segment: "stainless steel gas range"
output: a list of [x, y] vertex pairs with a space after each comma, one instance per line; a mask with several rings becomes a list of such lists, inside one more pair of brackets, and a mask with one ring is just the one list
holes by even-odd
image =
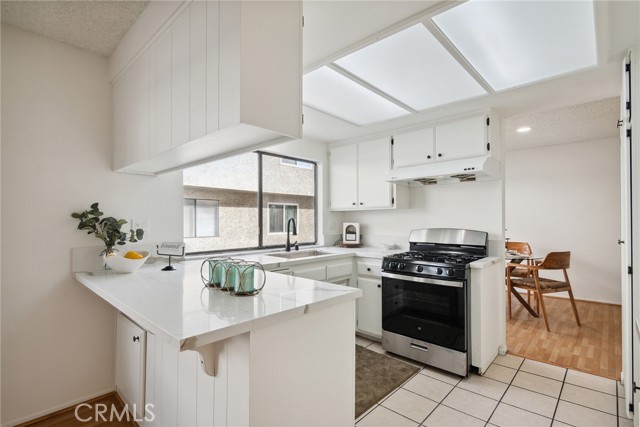
[[462, 376], [467, 376], [471, 361], [470, 352], [469, 263], [487, 256], [488, 233], [482, 231], [441, 228], [412, 230], [409, 237], [410, 251], [384, 257], [382, 265], [382, 347], [386, 350]]

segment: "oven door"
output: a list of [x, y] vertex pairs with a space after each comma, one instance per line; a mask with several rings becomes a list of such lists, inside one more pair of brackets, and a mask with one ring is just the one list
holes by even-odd
[[462, 352], [466, 352], [468, 348], [467, 323], [467, 291], [466, 280], [446, 280], [417, 277], [401, 274], [382, 272], [382, 330]]

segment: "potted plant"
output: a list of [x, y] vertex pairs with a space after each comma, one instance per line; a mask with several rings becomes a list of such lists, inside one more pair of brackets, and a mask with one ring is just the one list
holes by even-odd
[[123, 219], [117, 219], [113, 217], [102, 217], [104, 214], [100, 211], [98, 202], [91, 205], [89, 210], [86, 210], [80, 213], [72, 213], [71, 216], [79, 221], [78, 230], [87, 230], [87, 234], [95, 234], [95, 236], [103, 241], [106, 246], [100, 255], [108, 256], [117, 252], [116, 245], [125, 245], [127, 241], [132, 242], [136, 242], [143, 239], [144, 231], [141, 229], [130, 229], [129, 234], [121, 231], [122, 226], [128, 223]]

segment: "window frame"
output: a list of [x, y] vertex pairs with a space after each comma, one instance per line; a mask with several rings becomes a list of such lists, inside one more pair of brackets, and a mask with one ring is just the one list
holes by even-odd
[[297, 227], [299, 220], [299, 204], [295, 203], [275, 202], [267, 202], [267, 224], [270, 224], [270, 212], [269, 208], [273, 205], [279, 206], [283, 206], [283, 210], [282, 214], [283, 218], [283, 231], [279, 232], [272, 232], [269, 230], [267, 230], [267, 235], [281, 235], [286, 234], [286, 230], [287, 226], [286, 222], [286, 207], [296, 207], [296, 213], [295, 222]]
[[[220, 206], [220, 201], [217, 199], [210, 199], [187, 197], [183, 197], [183, 213], [184, 211], [184, 201], [190, 200], [194, 202], [193, 209], [193, 224], [194, 236], [188, 237], [183, 235], [183, 238], [186, 239], [208, 238], [219, 237], [220, 232], [219, 229], [220, 214], [219, 210]], [[213, 235], [208, 235], [204, 236], [198, 235], [198, 228], [197, 224], [198, 212], [198, 208], [197, 208], [199, 199], [201, 201], [209, 201], [217, 203], [216, 210], [215, 226], [214, 228], [217, 234]], [[183, 219], [183, 233], [184, 235], [184, 217]]]
[[[193, 256], [256, 250], [275, 249], [281, 248], [283, 245], [264, 245], [264, 237], [267, 235], [273, 235], [277, 233], [264, 233], [264, 214], [263, 177], [263, 167], [262, 160], [263, 156], [268, 156], [304, 162], [312, 165], [314, 185], [313, 202], [313, 217], [314, 223], [313, 242], [308, 242], [300, 243], [299, 246], [312, 246], [318, 243], [318, 162], [311, 160], [257, 150], [251, 152], [257, 154], [258, 182], [257, 199], [258, 221], [258, 245], [251, 247], [244, 247], [221, 249], [202, 251], [187, 252], [186, 255], [193, 255]], [[267, 207], [268, 212], [268, 204], [297, 205], [297, 209], [296, 216], [299, 218], [300, 213], [299, 204], [268, 202]], [[281, 163], [282, 165], [300, 168], [296, 165]], [[208, 238], [215, 237], [219, 237], [220, 231], [218, 227], [218, 236], [211, 236]], [[184, 239], [198, 238], [200, 237], [183, 237]], [[296, 219], [296, 225], [298, 225], [298, 219]], [[309, 168], [301, 168], [303, 169], [310, 170]], [[286, 233], [286, 230], [282, 234]]]

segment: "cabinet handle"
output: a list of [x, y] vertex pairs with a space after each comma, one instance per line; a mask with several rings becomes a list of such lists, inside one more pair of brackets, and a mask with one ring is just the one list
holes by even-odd
[[377, 287], [380, 288], [381, 288], [381, 284], [378, 284]]
[[371, 269], [372, 268], [367, 268], [367, 272], [368, 270], [370, 273]]
[[360, 202], [360, 205], [363, 205], [363, 202]]
[[351, 204], [355, 206], [357, 204], [354, 202]]
[[438, 153], [437, 157], [438, 155], [438, 157], [442, 157], [442, 153]]
[[133, 338], [133, 342], [139, 342], [140, 337], [138, 336], [134, 336]]
[[428, 154], [427, 159], [431, 159], [431, 155], [429, 155]]

